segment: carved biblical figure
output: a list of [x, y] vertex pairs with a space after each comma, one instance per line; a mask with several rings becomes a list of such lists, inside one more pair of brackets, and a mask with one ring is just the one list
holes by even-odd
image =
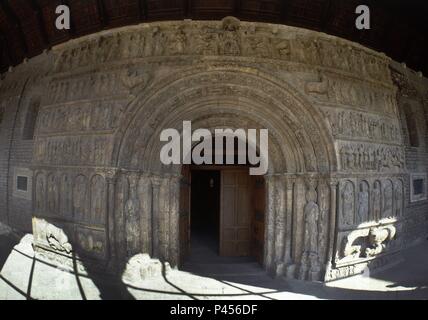
[[125, 204], [125, 221], [126, 231], [127, 253], [128, 257], [131, 257], [138, 252], [139, 246], [140, 237], [139, 230], [139, 201], [137, 195], [136, 185], [135, 178], [131, 177], [130, 192], [129, 198]]
[[45, 186], [46, 186], [45, 182], [45, 178], [43, 174], [38, 174], [36, 180], [36, 209], [39, 213], [45, 209], [46, 193]]
[[372, 219], [376, 220], [381, 218], [381, 186], [379, 181], [377, 181], [374, 183], [373, 192], [372, 190], [373, 206], [373, 215]]
[[73, 206], [74, 214], [75, 218], [79, 221], [83, 221], [87, 218], [88, 196], [88, 185], [86, 176], [79, 175], [75, 180], [73, 191]]
[[348, 181], [345, 185], [344, 189], [342, 193], [342, 225], [347, 226], [353, 225], [354, 221], [355, 204], [354, 193], [354, 187], [352, 183]]
[[48, 192], [47, 196], [48, 200], [47, 201], [48, 205], [48, 209], [50, 213], [55, 215], [58, 214], [58, 213], [59, 192], [56, 178], [54, 174], [50, 174], [48, 180]]
[[367, 221], [368, 219], [369, 205], [369, 201], [368, 184], [365, 182], [361, 182], [360, 186], [360, 190], [358, 196], [358, 204], [357, 219], [357, 223], [362, 223]]
[[318, 222], [320, 213], [320, 209], [316, 201], [317, 197], [317, 193], [313, 187], [310, 187], [306, 195], [307, 203], [304, 208], [305, 225], [304, 242], [304, 250], [302, 255], [302, 259], [300, 271], [300, 278], [304, 279], [308, 277], [313, 280], [318, 280], [320, 269], [318, 250]]
[[402, 215], [403, 207], [403, 186], [401, 181], [397, 181], [395, 184], [394, 198], [395, 204], [395, 215], [396, 217], [400, 217]]
[[97, 224], [103, 224], [105, 220], [105, 209], [106, 199], [105, 186], [105, 182], [103, 177], [99, 175], [92, 177], [91, 188], [91, 222]]
[[388, 180], [385, 185], [384, 190], [384, 197], [383, 202], [384, 206], [383, 207], [382, 216], [383, 218], [387, 218], [392, 216], [393, 196], [393, 191], [392, 182]]

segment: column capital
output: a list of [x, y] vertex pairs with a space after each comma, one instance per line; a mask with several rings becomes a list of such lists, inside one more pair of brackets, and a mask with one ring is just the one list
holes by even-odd
[[332, 178], [328, 179], [328, 184], [331, 185], [329, 186], [333, 188], [337, 187], [338, 183], [339, 185], [339, 179], [334, 177], [335, 178]]
[[105, 178], [109, 184], [114, 184], [117, 182], [118, 174], [118, 169], [116, 168], [107, 168], [103, 170], [105, 171], [104, 172]]
[[163, 180], [162, 177], [155, 175], [150, 175], [149, 177], [151, 181], [153, 186], [160, 187], [160, 184], [161, 186]]

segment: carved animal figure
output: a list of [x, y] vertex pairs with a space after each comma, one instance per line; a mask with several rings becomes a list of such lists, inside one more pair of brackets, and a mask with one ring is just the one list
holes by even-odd
[[67, 236], [62, 229], [61, 229], [50, 224], [48, 224], [46, 230], [46, 238], [49, 245], [54, 249], [61, 252], [71, 253], [72, 249], [72, 245], [70, 244]]

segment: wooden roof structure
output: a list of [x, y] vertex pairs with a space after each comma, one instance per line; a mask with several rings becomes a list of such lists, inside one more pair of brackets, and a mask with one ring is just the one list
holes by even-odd
[[[257, 21], [284, 24], [320, 31], [354, 41], [381, 52], [400, 62], [405, 62], [410, 67], [428, 76], [428, 1], [422, 0], [289, 0], [0, 0], [0, 72], [4, 72], [11, 66], [19, 64], [26, 58], [32, 57], [57, 44], [106, 29], [152, 21], [191, 19], [196, 20], [218, 20], [228, 16], [234, 16], [245, 21]], [[370, 7], [371, 13], [371, 30], [358, 31], [355, 26], [355, 8], [363, 2]], [[55, 11], [56, 7], [62, 4], [69, 5], [71, 12], [72, 25], [70, 30], [59, 31], [55, 27], [56, 16]]]

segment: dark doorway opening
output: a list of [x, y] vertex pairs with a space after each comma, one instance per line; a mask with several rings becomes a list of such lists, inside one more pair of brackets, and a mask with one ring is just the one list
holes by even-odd
[[191, 177], [191, 248], [192, 252], [197, 254], [199, 250], [207, 250], [212, 254], [218, 255], [219, 251], [220, 212], [220, 171], [216, 170], [191, 170]]

